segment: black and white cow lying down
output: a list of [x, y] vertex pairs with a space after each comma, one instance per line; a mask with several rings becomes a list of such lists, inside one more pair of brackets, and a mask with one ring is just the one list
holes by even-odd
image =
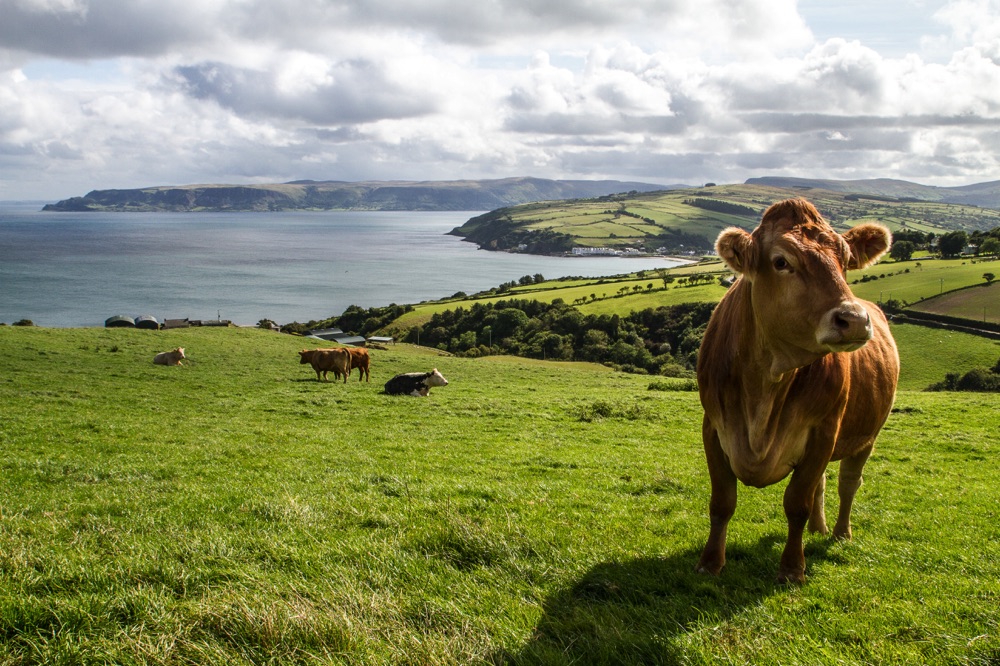
[[384, 393], [391, 395], [409, 395], [421, 397], [426, 397], [429, 393], [431, 387], [445, 386], [449, 383], [436, 368], [431, 372], [398, 374], [384, 385]]

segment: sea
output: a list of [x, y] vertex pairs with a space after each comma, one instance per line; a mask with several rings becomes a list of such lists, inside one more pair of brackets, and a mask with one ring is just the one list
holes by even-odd
[[365, 308], [440, 299], [459, 292], [476, 293], [525, 276], [540, 274], [549, 279], [575, 276], [593, 278], [674, 266], [685, 262], [665, 257], [560, 257], [486, 251], [447, 233], [481, 212], [367, 212], [89, 213], [42, 212], [40, 202], [0, 202], [0, 322], [10, 324], [24, 319], [45, 327], [95, 327], [113, 316], [152, 316], [161, 322], [165, 319], [228, 320], [238, 325], [255, 325], [264, 318], [279, 324], [318, 321], [339, 315], [351, 304]]

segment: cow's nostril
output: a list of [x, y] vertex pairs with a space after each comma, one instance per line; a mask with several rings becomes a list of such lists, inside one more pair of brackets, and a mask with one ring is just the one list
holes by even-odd
[[842, 310], [835, 313], [833, 317], [833, 323], [836, 328], [844, 330], [857, 326], [868, 326], [870, 323], [870, 317], [867, 311], [858, 312], [853, 310]]

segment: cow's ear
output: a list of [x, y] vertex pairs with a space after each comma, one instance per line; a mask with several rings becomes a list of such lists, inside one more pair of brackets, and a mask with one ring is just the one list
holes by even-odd
[[730, 227], [721, 232], [716, 242], [716, 251], [730, 269], [739, 274], [743, 274], [749, 271], [754, 264], [754, 247], [751, 235], [744, 230], [736, 227]]
[[850, 256], [847, 267], [848, 270], [863, 268], [875, 263], [889, 248], [891, 244], [891, 235], [888, 229], [882, 225], [871, 223], [863, 223], [845, 232], [843, 236], [850, 249]]

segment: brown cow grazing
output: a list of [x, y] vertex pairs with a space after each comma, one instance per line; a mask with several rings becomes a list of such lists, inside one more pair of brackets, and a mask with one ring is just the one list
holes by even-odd
[[327, 381], [327, 374], [330, 370], [334, 372], [335, 380], [342, 376], [345, 384], [350, 374], [350, 356], [346, 349], [340, 348], [334, 349], [320, 349], [314, 350], [310, 356], [310, 363], [317, 375], [317, 380], [320, 381], [322, 376], [322, 381]]
[[830, 461], [841, 461], [838, 484], [840, 507], [833, 533], [837, 539], [851, 539], [850, 513], [855, 494], [862, 482], [862, 470], [893, 404], [900, 361], [884, 315], [876, 305], [853, 297], [845, 278], [845, 271], [871, 265], [887, 250], [891, 240], [888, 230], [876, 224], [861, 224], [839, 235], [808, 201], [796, 198], [771, 205], [752, 234], [737, 228], [724, 229], [716, 243], [717, 253], [740, 276], [712, 314], [698, 358], [698, 379], [703, 412], [703, 441], [711, 480], [710, 533], [696, 570], [716, 575], [724, 568], [727, 526], [737, 503], [737, 480], [756, 488], [773, 484], [791, 475], [783, 500], [789, 533], [777, 573], [779, 582], [805, 582], [805, 562], [802, 539], [807, 522], [811, 531], [827, 534], [824, 507], [825, 469]]
[[[370, 377], [370, 356], [368, 350], [364, 348], [355, 348], [341, 347], [343, 348], [304, 349], [299, 352], [300, 358], [300, 364], [304, 364], [311, 363], [315, 352], [324, 351], [330, 351], [334, 349], [344, 349], [350, 353], [351, 362], [349, 370], [359, 368], [359, 383], [363, 379], [368, 381]], [[335, 374], [335, 378], [339, 378], [339, 374]]]
[[186, 358], [183, 348], [178, 347], [174, 350], [167, 352], [161, 352], [155, 355], [153, 361], [154, 364], [173, 366], [177, 366], [182, 365], [181, 360]]
[[348, 349], [351, 357], [351, 371], [356, 368], [359, 370], [359, 383], [363, 378], [367, 383], [370, 378], [370, 356], [368, 350], [364, 348], [353, 347]]

